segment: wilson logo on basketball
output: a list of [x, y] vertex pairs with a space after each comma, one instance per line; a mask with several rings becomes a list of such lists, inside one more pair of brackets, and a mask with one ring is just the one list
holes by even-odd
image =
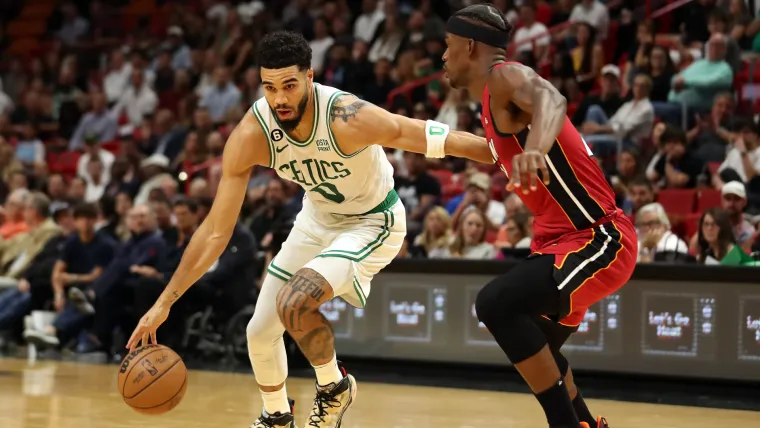
[[134, 351], [125, 358], [122, 362], [119, 373], [125, 374], [132, 360], [133, 360], [138, 356], [148, 350], [154, 349], [157, 345], [148, 345]]

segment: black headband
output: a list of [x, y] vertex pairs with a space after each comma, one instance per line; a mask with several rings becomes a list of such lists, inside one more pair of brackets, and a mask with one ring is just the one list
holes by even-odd
[[457, 16], [451, 16], [447, 22], [446, 31], [452, 34], [477, 41], [487, 45], [499, 48], [506, 49], [510, 37], [509, 33], [477, 25], [461, 18]]

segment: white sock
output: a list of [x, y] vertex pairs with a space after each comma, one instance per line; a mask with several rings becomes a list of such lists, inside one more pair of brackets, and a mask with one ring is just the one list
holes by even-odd
[[323, 365], [312, 367], [315, 369], [317, 380], [318, 385], [323, 386], [329, 385], [331, 383], [338, 383], [344, 378], [338, 366], [335, 354], [332, 359], [327, 363]]
[[280, 390], [272, 392], [267, 392], [261, 391], [264, 408], [269, 415], [279, 412], [283, 414], [291, 412], [285, 385]]

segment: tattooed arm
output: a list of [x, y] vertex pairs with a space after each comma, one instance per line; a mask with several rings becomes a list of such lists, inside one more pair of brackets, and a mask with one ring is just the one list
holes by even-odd
[[[352, 154], [370, 145], [376, 145], [424, 154], [428, 151], [425, 133], [425, 121], [409, 118], [394, 114], [360, 99], [353, 95], [340, 95], [333, 105], [330, 113], [331, 127], [336, 137], [336, 142], [343, 153]], [[451, 131], [446, 140], [445, 150], [447, 155], [465, 158], [484, 163], [493, 163], [492, 154], [484, 138], [465, 132]]]
[[551, 83], [541, 77], [534, 71], [528, 67], [517, 64], [509, 64], [494, 70], [489, 77], [488, 86], [491, 96], [491, 107], [506, 109], [511, 102], [521, 110], [532, 116], [531, 125], [525, 146], [525, 151], [538, 151], [544, 154], [548, 153], [562, 129], [566, 118], [567, 101]]

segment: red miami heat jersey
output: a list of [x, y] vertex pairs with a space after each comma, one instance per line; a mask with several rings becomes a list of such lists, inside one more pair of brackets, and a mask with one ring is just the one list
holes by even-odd
[[[564, 125], [555, 143], [545, 158], [550, 175], [550, 184], [546, 185], [539, 181], [537, 190], [524, 195], [521, 189], [515, 191], [534, 216], [534, 237], [531, 247], [532, 251], [552, 253], [547, 247], [560, 237], [571, 232], [589, 229], [601, 220], [623, 212], [615, 206], [614, 193], [597, 163], [589, 147], [566, 116]], [[509, 178], [512, 168], [512, 158], [523, 152], [530, 126], [515, 134], [503, 134], [496, 129], [490, 109], [490, 94], [486, 85], [482, 100], [482, 115], [481, 120], [495, 162]]]

